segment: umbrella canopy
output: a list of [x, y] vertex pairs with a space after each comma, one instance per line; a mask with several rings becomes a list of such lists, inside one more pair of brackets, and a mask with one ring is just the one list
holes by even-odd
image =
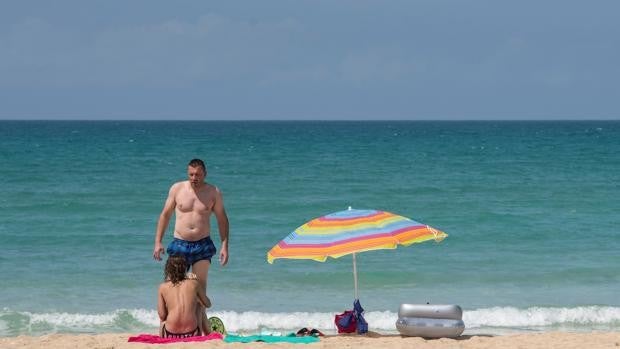
[[346, 255], [372, 250], [383, 249], [395, 249], [399, 244], [405, 246], [430, 240], [440, 241], [447, 237], [446, 233], [402, 216], [385, 211], [349, 209], [344, 211], [336, 212], [314, 219], [299, 227], [276, 245], [267, 254], [267, 259], [270, 264], [277, 258], [308, 259], [323, 262], [329, 257], [336, 258]]
[[353, 255], [353, 270], [355, 294], [354, 307], [351, 316], [342, 318], [346, 324], [337, 323], [346, 328], [351, 320], [352, 315], [356, 318], [357, 333], [367, 333], [368, 325], [362, 315], [363, 309], [359, 303], [356, 260], [355, 254], [359, 252], [381, 249], [395, 249], [399, 244], [405, 246], [430, 240], [440, 241], [447, 237], [445, 233], [429, 226], [389, 212], [374, 210], [355, 210], [350, 208], [347, 210], [334, 213], [314, 219], [299, 227], [276, 245], [267, 254], [267, 259], [270, 264], [277, 258], [308, 259], [323, 262], [329, 257], [336, 258], [349, 254]]

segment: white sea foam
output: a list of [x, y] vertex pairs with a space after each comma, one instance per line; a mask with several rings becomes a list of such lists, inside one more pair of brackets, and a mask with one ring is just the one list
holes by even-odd
[[[586, 328], [590, 325], [608, 325], [620, 327], [620, 307], [588, 306], [570, 308], [532, 307], [524, 309], [512, 307], [498, 307], [470, 310], [463, 310], [463, 320], [468, 328], [499, 327], [516, 328], [541, 327], [567, 324]], [[334, 319], [335, 313], [310, 313], [300, 312], [288, 313], [232, 312], [226, 311], [212, 314], [221, 317], [231, 331], [250, 331], [264, 328], [293, 330], [303, 327], [313, 327], [328, 331], [335, 330]], [[371, 311], [364, 314], [371, 329], [381, 331], [395, 331], [395, 323], [398, 316], [396, 312], [386, 311]]]
[[32, 324], [43, 323], [59, 326], [74, 328], [80, 328], [92, 326], [98, 326], [112, 324], [117, 317], [117, 312], [112, 312], [108, 313], [98, 314], [62, 313], [44, 313], [40, 314], [36, 313], [21, 313], [30, 316], [30, 321]]
[[128, 310], [129, 314], [139, 322], [147, 325], [155, 327], [159, 325], [159, 318], [157, 312], [153, 310], [137, 309]]
[[497, 327], [532, 327], [549, 326], [565, 324], [588, 326], [586, 325], [620, 325], [620, 307], [592, 306], [580, 306], [582, 307], [561, 308], [531, 307], [526, 309], [522, 309], [511, 307], [497, 307], [473, 310], [464, 312], [463, 319], [467, 327], [471, 328], [492, 326]]
[[[534, 307], [522, 309], [512, 307], [495, 307], [469, 310], [464, 309], [463, 318], [467, 329], [486, 328], [490, 327], [512, 329], [535, 328], [558, 326], [571, 326], [585, 329], [605, 327], [612, 329], [620, 329], [620, 307], [600, 306], [583, 306], [570, 308]], [[130, 331], [153, 330], [160, 324], [156, 310], [136, 309], [122, 309], [111, 312], [96, 314], [68, 313], [43, 313], [13, 312], [5, 308], [0, 314], [0, 332], [6, 333], [10, 327], [14, 328], [21, 325], [10, 320], [16, 315], [27, 320], [19, 323], [26, 327], [17, 332], [28, 333], [33, 325], [41, 325], [54, 328], [61, 332], [82, 331], [104, 332], [112, 330], [117, 331], [126, 330]], [[335, 332], [334, 320], [335, 312], [284, 312], [274, 313], [250, 311], [243, 312], [227, 311], [210, 312], [208, 316], [219, 316], [224, 322], [228, 330], [232, 332], [248, 333], [262, 331], [278, 331], [282, 332], [293, 331], [303, 327], [313, 327], [328, 333]], [[364, 314], [371, 330], [383, 332], [394, 332], [397, 313], [389, 311], [371, 311]]]

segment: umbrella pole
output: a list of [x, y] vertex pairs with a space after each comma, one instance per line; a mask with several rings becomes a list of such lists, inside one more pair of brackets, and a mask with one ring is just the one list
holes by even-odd
[[354, 284], [355, 296], [355, 300], [357, 300], [359, 299], [358, 294], [358, 281], [357, 277], [356, 258], [356, 254], [354, 253], [352, 254], [353, 264], [353, 268]]

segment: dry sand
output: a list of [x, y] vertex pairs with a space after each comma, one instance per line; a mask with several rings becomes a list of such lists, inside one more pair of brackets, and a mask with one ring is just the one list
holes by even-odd
[[223, 348], [230, 349], [241, 348], [245, 349], [254, 348], [335, 348], [414, 348], [418, 349], [431, 348], [469, 348], [474, 349], [491, 348], [506, 349], [529, 348], [580, 348], [592, 349], [605, 348], [620, 348], [620, 332], [569, 333], [565, 332], [547, 332], [543, 333], [516, 334], [496, 336], [464, 336], [458, 339], [445, 339], [427, 340], [415, 337], [403, 337], [396, 335], [381, 335], [373, 333], [366, 336], [330, 336], [321, 338], [320, 342], [309, 344], [286, 344], [282, 343], [272, 344], [255, 342], [246, 344], [238, 343], [228, 344], [220, 340], [195, 343], [165, 344], [156, 345], [126, 342], [130, 334], [70, 335], [56, 334], [37, 337], [25, 336], [0, 338], [0, 348], [48, 348], [52, 349], [77, 348], [98, 348], [102, 349], [123, 348], [137, 349], [146, 348]]

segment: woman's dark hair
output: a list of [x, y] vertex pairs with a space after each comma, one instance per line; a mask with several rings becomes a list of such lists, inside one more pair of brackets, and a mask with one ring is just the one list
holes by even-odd
[[178, 255], [176, 256], [169, 256], [165, 266], [164, 273], [164, 279], [167, 281], [171, 281], [175, 285], [186, 279], [187, 263], [183, 256]]

